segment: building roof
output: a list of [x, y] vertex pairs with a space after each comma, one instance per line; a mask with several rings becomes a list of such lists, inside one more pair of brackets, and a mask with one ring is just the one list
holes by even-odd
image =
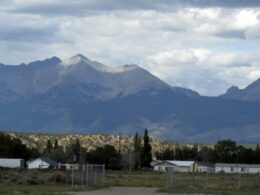
[[184, 166], [189, 167], [193, 165], [195, 161], [178, 161], [174, 160], [172, 161], [165, 161], [167, 162], [177, 166], [186, 167]]
[[33, 160], [27, 163], [32, 163], [32, 162], [37, 160], [41, 160], [45, 162], [51, 166], [56, 167], [60, 164], [59, 163], [47, 157], [40, 157], [38, 158]]
[[249, 164], [244, 164], [230, 163], [216, 163], [215, 166], [218, 167], [245, 167], [243, 168], [247, 167], [251, 167], [250, 166]]
[[251, 163], [250, 168], [260, 168], [260, 164], [252, 164]]
[[152, 160], [150, 164], [152, 166], [157, 165], [159, 163], [164, 162], [161, 160]]

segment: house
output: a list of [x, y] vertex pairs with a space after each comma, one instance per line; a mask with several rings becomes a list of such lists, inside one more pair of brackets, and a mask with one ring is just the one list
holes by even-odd
[[28, 169], [42, 169], [53, 168], [57, 168], [59, 167], [59, 163], [47, 157], [41, 157], [30, 161], [28, 161], [27, 166], [28, 164]]
[[[218, 173], [222, 172], [225, 173], [249, 173], [249, 169], [251, 165], [247, 164], [243, 164], [227, 163], [216, 163], [215, 166], [215, 172]], [[253, 168], [252, 171], [254, 171]]]
[[24, 168], [24, 161], [23, 159], [19, 159], [5, 158], [0, 158], [0, 167], [9, 168]]
[[193, 172], [194, 170], [195, 161], [177, 161], [173, 160], [173, 161], [166, 160], [158, 163], [153, 166], [154, 170], [157, 171], [167, 171], [167, 169], [172, 168], [173, 168], [175, 172]]
[[152, 168], [153, 166], [154, 168], [154, 164], [155, 165], [162, 162], [162, 160], [158, 160], [154, 159], [155, 160], [152, 160], [150, 164]]
[[62, 166], [65, 166], [66, 171], [67, 170], [74, 170], [72, 169], [77, 170], [83, 169], [83, 166], [79, 164], [70, 164], [66, 163], [68, 164], [62, 164]]
[[249, 167], [248, 173], [255, 173], [259, 174], [260, 172], [260, 164], [251, 164]]
[[211, 173], [215, 173], [215, 164], [207, 162], [201, 162], [197, 161], [196, 163], [195, 161], [195, 168], [196, 172], [203, 173], [207, 173], [205, 172]]

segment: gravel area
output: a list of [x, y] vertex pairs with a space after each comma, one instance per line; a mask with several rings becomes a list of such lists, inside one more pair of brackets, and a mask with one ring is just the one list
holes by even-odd
[[[106, 188], [94, 191], [83, 192], [79, 192], [71, 193], [71, 195], [166, 195], [170, 193], [164, 193], [158, 192], [158, 188], [137, 187], [108, 187], [110, 188]], [[202, 194], [191, 194], [194, 195], [204, 195]], [[183, 193], [182, 195], [184, 195]]]

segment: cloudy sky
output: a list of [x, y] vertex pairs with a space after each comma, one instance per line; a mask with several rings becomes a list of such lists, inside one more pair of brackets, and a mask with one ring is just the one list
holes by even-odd
[[260, 77], [260, 0], [130, 0], [5, 0], [0, 0], [0, 62], [7, 64], [19, 64], [23, 62], [27, 63], [34, 60], [43, 59], [56, 55], [62, 59], [81, 53], [90, 59], [112, 66], [116, 66], [124, 64], [137, 64], [174, 86], [180, 86], [193, 89], [204, 95], [214, 96], [223, 93], [232, 85], [236, 85], [242, 88]]

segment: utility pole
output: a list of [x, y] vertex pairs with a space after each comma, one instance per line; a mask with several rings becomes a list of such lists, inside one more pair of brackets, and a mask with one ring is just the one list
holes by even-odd
[[132, 157], [131, 148], [129, 148], [129, 169], [128, 180], [129, 186], [130, 184], [130, 177], [132, 166]]

